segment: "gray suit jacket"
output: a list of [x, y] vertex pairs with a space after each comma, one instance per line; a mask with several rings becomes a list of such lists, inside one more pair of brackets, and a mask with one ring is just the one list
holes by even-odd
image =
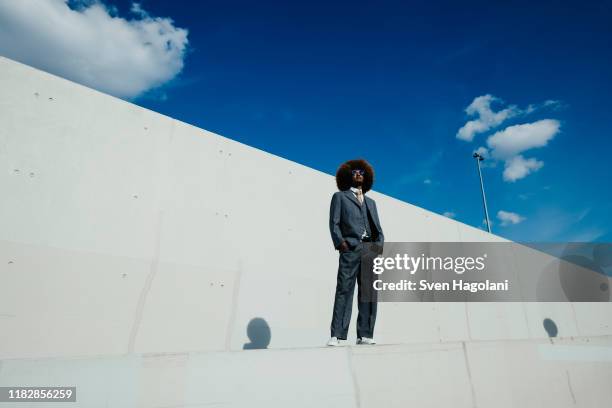
[[[334, 247], [337, 249], [345, 239], [352, 249], [359, 244], [363, 230], [363, 226], [360, 222], [361, 216], [360, 206], [359, 202], [350, 189], [343, 191], [339, 191], [333, 194], [330, 207], [329, 226]], [[375, 201], [366, 195], [364, 195], [366, 207], [372, 235], [372, 240], [379, 245], [383, 246], [384, 240], [384, 236], [379, 219]]]

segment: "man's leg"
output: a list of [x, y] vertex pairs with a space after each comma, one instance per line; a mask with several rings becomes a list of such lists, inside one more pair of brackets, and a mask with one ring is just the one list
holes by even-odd
[[[373, 338], [374, 328], [376, 320], [377, 310], [377, 293], [372, 286], [374, 282], [372, 268], [372, 258], [369, 253], [360, 259], [365, 263], [363, 270], [359, 270], [357, 279], [358, 285], [358, 305], [357, 338]], [[369, 250], [365, 246], [364, 251]]]
[[331, 327], [331, 337], [336, 337], [339, 339], [346, 340], [348, 332], [351, 316], [354, 290], [357, 277], [360, 267], [360, 250], [357, 248], [351, 251], [340, 253], [339, 260], [339, 264], [335, 297]]

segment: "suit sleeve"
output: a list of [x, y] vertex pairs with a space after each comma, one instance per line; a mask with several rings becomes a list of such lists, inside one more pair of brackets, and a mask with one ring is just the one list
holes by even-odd
[[339, 194], [335, 193], [332, 197], [330, 206], [329, 225], [331, 236], [333, 243], [334, 247], [337, 249], [344, 240], [341, 230], [340, 226], [341, 210], [341, 198]]
[[381, 224], [378, 216], [378, 212], [376, 204], [376, 202], [374, 202], [376, 222], [378, 230], [379, 230], [379, 234], [377, 238], [376, 243], [380, 244], [380, 245], [384, 244], [384, 236]]

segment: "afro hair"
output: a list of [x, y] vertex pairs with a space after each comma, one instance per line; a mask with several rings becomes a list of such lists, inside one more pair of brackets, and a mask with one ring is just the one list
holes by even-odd
[[354, 160], [350, 160], [340, 165], [336, 173], [336, 183], [339, 190], [343, 191], [349, 189], [352, 184], [352, 171], [358, 169], [364, 170], [362, 190], [364, 194], [372, 188], [374, 180], [374, 171], [371, 165], [365, 159], [356, 159]]

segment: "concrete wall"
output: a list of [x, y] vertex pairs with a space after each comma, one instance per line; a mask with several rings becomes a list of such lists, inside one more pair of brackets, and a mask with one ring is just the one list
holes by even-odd
[[[327, 225], [330, 198], [335, 189], [334, 177], [0, 57], [0, 360], [0, 385], [79, 383], [79, 406], [180, 406], [189, 404], [266, 405], [402, 406], [418, 400], [418, 406], [575, 406], [600, 406], [597, 401], [610, 401], [609, 387], [598, 387], [612, 379], [609, 362], [591, 361], [549, 362], [542, 360], [540, 346], [550, 344], [541, 320], [553, 318], [559, 329], [559, 342], [599, 342], [604, 356], [612, 333], [612, 309], [609, 303], [381, 303], [376, 333], [383, 346], [368, 349], [321, 350], [328, 336], [337, 264]], [[374, 191], [387, 241], [494, 241], [503, 239]], [[250, 321], [263, 318], [270, 330], [269, 350], [243, 351]]]

